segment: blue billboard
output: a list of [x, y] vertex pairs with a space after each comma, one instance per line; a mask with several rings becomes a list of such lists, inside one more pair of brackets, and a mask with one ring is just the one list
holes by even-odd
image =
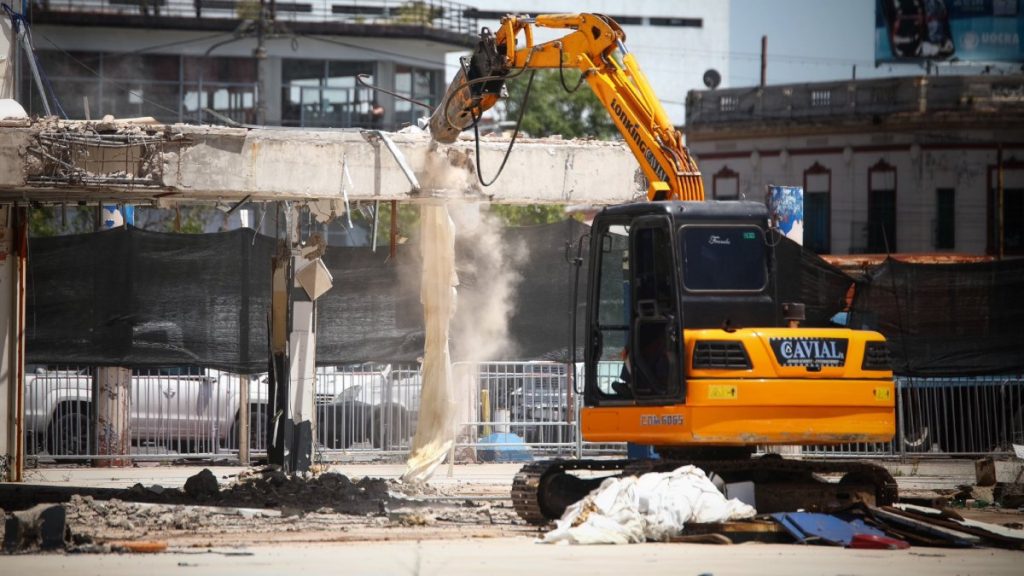
[[1024, 16], [1021, 12], [1022, 0], [876, 0], [875, 47], [875, 63], [924, 61], [928, 60], [994, 63], [999, 62], [1024, 62], [1024, 49], [1021, 44], [1021, 38], [1024, 34]]

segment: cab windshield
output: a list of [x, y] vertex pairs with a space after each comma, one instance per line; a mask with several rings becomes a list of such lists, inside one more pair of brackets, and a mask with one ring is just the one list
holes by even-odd
[[765, 245], [763, 233], [757, 226], [687, 225], [681, 228], [680, 240], [683, 257], [683, 285], [689, 291], [760, 291], [765, 287], [767, 278], [765, 258]]

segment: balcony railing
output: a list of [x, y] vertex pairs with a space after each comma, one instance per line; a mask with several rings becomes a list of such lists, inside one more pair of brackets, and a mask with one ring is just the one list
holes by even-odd
[[812, 121], [826, 117], [871, 118], [876, 115], [907, 114], [921, 114], [939, 112], [1005, 112], [1024, 113], [1024, 75], [1009, 76], [970, 76], [894, 78], [740, 88], [690, 92], [687, 102], [687, 123], [690, 128], [747, 121], [800, 120]]
[[[425, 27], [461, 34], [474, 34], [478, 32], [475, 9], [470, 6], [445, 0], [299, 0], [271, 2], [267, 0], [264, 5], [277, 21], [301, 23], [336, 23], [340, 24]], [[237, 20], [253, 20], [258, 19], [261, 5], [258, 0], [39, 0], [34, 7], [34, 13], [53, 14], [65, 13], [170, 18], [191, 18]]]

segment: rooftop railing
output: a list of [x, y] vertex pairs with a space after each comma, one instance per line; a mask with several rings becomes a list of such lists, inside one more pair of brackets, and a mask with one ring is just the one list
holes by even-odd
[[812, 121], [827, 117], [871, 118], [876, 115], [907, 114], [920, 114], [940, 112], [982, 112], [1011, 111], [1024, 112], [1024, 75], [1007, 76], [969, 76], [894, 78], [737, 88], [690, 92], [687, 101], [687, 122], [690, 127], [750, 121], [797, 120]]
[[[306, 23], [337, 23], [361, 25], [414, 26], [443, 30], [460, 34], [474, 34], [478, 32], [474, 7], [445, 0], [297, 0], [272, 2], [268, 0], [263, 4], [276, 21]], [[239, 20], [254, 20], [259, 18], [261, 3], [257, 0], [36, 0], [32, 12], [40, 13], [108, 14], [114, 16], [142, 16], [164, 18], [189, 18]]]

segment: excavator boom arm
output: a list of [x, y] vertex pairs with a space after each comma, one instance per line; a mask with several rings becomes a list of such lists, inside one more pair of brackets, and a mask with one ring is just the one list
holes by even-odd
[[[649, 182], [648, 195], [649, 200], [704, 200], [703, 182], [696, 164], [683, 144], [681, 133], [671, 124], [664, 109], [632, 54], [625, 50], [625, 34], [614, 20], [604, 15], [582, 13], [539, 15], [533, 18], [510, 15], [503, 18], [494, 37], [485, 28], [476, 52], [450, 86], [444, 100], [432, 118], [431, 129], [436, 139], [453, 141], [461, 129], [467, 127], [498, 100], [494, 80], [508, 76], [513, 69], [575, 68], [581, 71], [590, 87], [606, 109], [636, 158]], [[539, 44], [533, 43], [533, 29], [539, 27], [573, 30], [561, 38]], [[520, 33], [526, 39], [522, 46], [516, 46]], [[621, 52], [621, 61], [615, 57], [616, 50]]]

